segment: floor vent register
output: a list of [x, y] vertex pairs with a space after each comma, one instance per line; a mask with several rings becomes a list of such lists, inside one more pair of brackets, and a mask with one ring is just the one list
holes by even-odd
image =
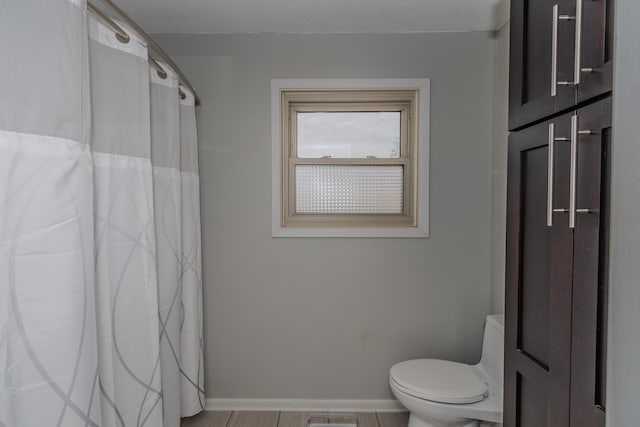
[[307, 425], [309, 427], [358, 427], [357, 416], [354, 414], [321, 414], [319, 415], [313, 415], [309, 417]]

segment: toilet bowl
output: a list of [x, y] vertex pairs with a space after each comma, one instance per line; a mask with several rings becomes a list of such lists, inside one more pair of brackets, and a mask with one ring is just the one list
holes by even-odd
[[471, 365], [436, 359], [418, 359], [398, 363], [391, 368], [389, 378], [391, 390], [400, 403], [410, 411], [409, 427], [474, 427], [502, 425], [502, 400], [504, 353], [503, 339], [504, 335], [504, 315], [489, 315], [485, 325], [481, 360], [477, 365]]

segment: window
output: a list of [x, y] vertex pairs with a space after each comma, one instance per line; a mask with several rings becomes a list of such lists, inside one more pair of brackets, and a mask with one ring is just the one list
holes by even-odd
[[274, 173], [274, 236], [299, 236], [426, 237], [428, 178], [428, 127], [428, 80], [273, 80], [272, 85], [272, 101]]

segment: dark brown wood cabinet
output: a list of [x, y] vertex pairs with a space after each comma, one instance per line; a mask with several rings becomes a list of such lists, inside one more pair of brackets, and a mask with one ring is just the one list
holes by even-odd
[[606, 366], [608, 271], [609, 224], [611, 124], [611, 97], [603, 101], [587, 106], [577, 111], [578, 126], [582, 133], [578, 135], [576, 170], [576, 208], [577, 212], [573, 240], [573, 270], [571, 354], [571, 390], [570, 415], [571, 427], [599, 427], [605, 425], [606, 388]]
[[604, 427], [605, 423], [609, 216], [612, 62], [614, 0], [511, 0], [509, 128], [507, 203], [507, 248], [506, 257], [504, 426], [509, 427]]
[[505, 389], [504, 426], [604, 427], [606, 346], [608, 221], [611, 127], [611, 99], [601, 101], [510, 134], [509, 145], [505, 347]]
[[613, 24], [614, 0], [580, 0], [583, 6], [582, 17], [582, 39], [580, 45], [581, 56], [579, 62], [579, 67], [581, 71], [581, 81], [577, 86], [577, 103], [584, 103], [597, 96], [611, 92], [612, 88], [613, 50], [614, 35], [613, 30]]
[[573, 106], [610, 92], [612, 79], [611, 67], [613, 35], [612, 28], [613, 0], [511, 0], [511, 48], [510, 63], [509, 130], [516, 130], [556, 114], [571, 110]]
[[[550, 128], [558, 135], [568, 135], [570, 130], [570, 115], [511, 134], [509, 139], [507, 213], [507, 253], [505, 307], [505, 331], [504, 426], [541, 427], [565, 427], [569, 425], [571, 331], [571, 286], [573, 247], [572, 233], [556, 214], [553, 227], [547, 226], [547, 200], [549, 192], [548, 178], [551, 164], [567, 164], [570, 160], [568, 144], [549, 144]], [[569, 176], [567, 168], [554, 167], [552, 199], [556, 207], [569, 200]]]
[[[574, 34], [569, 25], [561, 24], [556, 15], [559, 11], [569, 9], [570, 0], [513, 0], [511, 4], [510, 65], [509, 128], [513, 130], [524, 126], [530, 123], [571, 107], [575, 101], [575, 91], [573, 87], [555, 84], [556, 80], [567, 80], [573, 68]], [[556, 94], [552, 97], [552, 87], [555, 87]], [[564, 57], [562, 61], [557, 61], [560, 56]]]

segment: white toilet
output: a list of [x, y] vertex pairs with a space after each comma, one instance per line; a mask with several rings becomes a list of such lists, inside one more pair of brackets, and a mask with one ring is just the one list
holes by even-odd
[[476, 365], [469, 365], [448, 361], [433, 359], [410, 360], [396, 364], [390, 370], [390, 385], [393, 393], [400, 403], [410, 411], [409, 427], [472, 427], [501, 425], [503, 410], [504, 323], [504, 315], [489, 315], [485, 325], [481, 361]]

